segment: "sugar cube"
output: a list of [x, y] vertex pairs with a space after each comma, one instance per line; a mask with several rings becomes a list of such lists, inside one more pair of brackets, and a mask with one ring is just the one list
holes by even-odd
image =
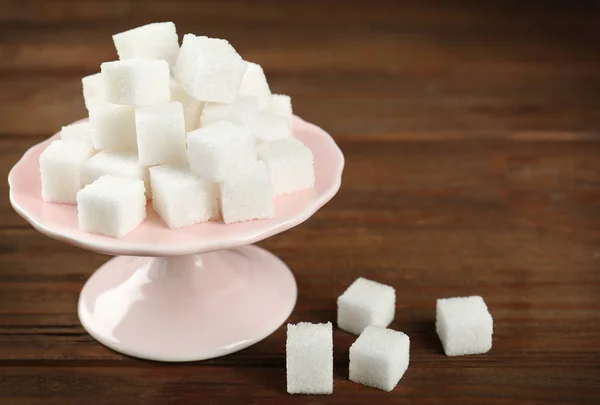
[[165, 60], [172, 66], [175, 64], [179, 50], [178, 38], [174, 22], [160, 22], [158, 23], [152, 23], [113, 35], [113, 40], [120, 59], [143, 58]]
[[247, 128], [225, 121], [220, 121], [188, 133], [188, 152], [191, 170], [199, 176], [213, 182], [221, 182], [226, 178], [243, 172], [256, 163], [256, 149], [252, 135]]
[[254, 96], [258, 98], [259, 105], [260, 109], [264, 109], [270, 101], [271, 92], [264, 72], [261, 66], [255, 63], [247, 62], [247, 69], [243, 77], [239, 92], [240, 95], [250, 96]]
[[333, 394], [333, 347], [332, 326], [331, 322], [320, 324], [313, 324], [301, 321], [299, 324], [287, 324], [286, 355], [287, 392], [291, 394]]
[[167, 62], [163, 60], [143, 59], [127, 59], [116, 61], [106, 62], [101, 64], [101, 73], [106, 85], [106, 95], [107, 101], [115, 104], [141, 106], [149, 105], [166, 102], [170, 101], [170, 84], [169, 66]]
[[354, 281], [342, 295], [338, 298], [337, 303], [338, 308], [337, 317], [338, 327], [345, 331], [358, 335], [369, 325], [386, 327], [393, 321], [395, 313], [395, 291], [393, 287], [389, 286], [370, 280], [361, 277]]
[[135, 152], [137, 149], [137, 145], [135, 121], [135, 111], [134, 107], [107, 103], [100, 103], [91, 107], [89, 114], [89, 119], [92, 132], [92, 137], [94, 148], [99, 150], [104, 149], [109, 149], [115, 151], [128, 151]]
[[106, 88], [104, 80], [100, 72], [92, 75], [86, 76], [82, 78], [82, 84], [84, 100], [85, 105], [88, 110], [96, 103], [106, 101]]
[[270, 176], [264, 162], [258, 161], [250, 168], [236, 176], [229, 177], [220, 184], [220, 196], [221, 208], [223, 219], [226, 224], [257, 219], [272, 218], [275, 214]]
[[290, 124], [291, 123], [293, 112], [290, 96], [286, 95], [277, 94], [273, 94], [270, 98], [268, 103], [267, 110], [272, 114], [279, 117], [283, 117], [289, 120]]
[[229, 103], [234, 101], [240, 88], [243, 76], [247, 68], [247, 64], [226, 40], [186, 34], [184, 37], [175, 67], [175, 76], [186, 91], [196, 99], [202, 101]]
[[195, 99], [184, 90], [182, 86], [178, 83], [176, 79], [171, 78], [170, 85], [171, 97], [171, 101], [176, 101], [182, 104], [184, 112], [185, 124], [186, 132], [190, 132], [199, 127], [200, 120], [200, 116], [204, 107], [204, 103]]
[[288, 138], [292, 136], [292, 129], [291, 122], [285, 117], [275, 115], [268, 111], [262, 111], [259, 116], [259, 118], [255, 126], [254, 134], [258, 142], [268, 142]]
[[438, 299], [436, 305], [436, 330], [447, 356], [455, 356], [486, 353], [492, 348], [493, 320], [482, 297], [478, 296], [471, 296], [467, 297], [461, 297]]
[[61, 140], [68, 142], [83, 142], [93, 148], [93, 141], [92, 132], [93, 132], [91, 124], [88, 120], [83, 122], [80, 122], [71, 124], [67, 126], [63, 126], [61, 130]]
[[148, 168], [139, 164], [135, 154], [119, 153], [106, 151], [102, 151], [92, 157], [82, 164], [81, 177], [82, 185], [90, 184], [99, 178], [104, 175], [109, 175], [119, 177], [125, 177], [143, 181], [145, 188], [146, 196], [151, 199], [151, 192]]
[[76, 193], [82, 188], [81, 177], [81, 170], [83, 162], [87, 160], [93, 153], [92, 149], [89, 144], [82, 142], [69, 142], [57, 140], [50, 143], [40, 156], [39, 161], [40, 166], [42, 197], [44, 201], [62, 203], [76, 203]]
[[315, 181], [312, 151], [296, 138], [292, 137], [271, 142], [262, 143], [257, 146], [258, 158], [266, 163], [268, 169], [271, 175], [271, 180], [274, 196], [278, 196], [288, 194], [313, 187]]
[[178, 167], [164, 166], [155, 166], [150, 169], [151, 186], [153, 191], [153, 208], [170, 228], [179, 228], [210, 220], [219, 218], [218, 193], [218, 184], [209, 182], [198, 177], [187, 170]]
[[250, 128], [254, 128], [259, 117], [260, 111], [257, 97], [251, 96], [238, 96], [233, 103], [219, 103], [207, 102], [204, 107], [201, 117], [201, 125], [205, 126], [218, 121], [225, 120]]
[[170, 102], [137, 108], [135, 112], [138, 158], [139, 164], [148, 166], [153, 165], [166, 164], [187, 165], [186, 137], [184, 113], [182, 105], [178, 102]]
[[103, 176], [86, 186], [77, 193], [77, 204], [79, 227], [86, 232], [115, 237], [121, 237], [130, 232], [143, 222], [146, 216], [146, 199], [144, 193], [144, 185], [142, 181], [128, 178], [111, 176]]
[[349, 353], [349, 379], [357, 383], [389, 392], [395, 388], [407, 369], [409, 364], [410, 340], [406, 334], [396, 331], [375, 326], [367, 326], [350, 348]]

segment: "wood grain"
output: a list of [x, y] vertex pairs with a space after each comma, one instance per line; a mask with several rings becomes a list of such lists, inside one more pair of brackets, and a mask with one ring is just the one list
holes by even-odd
[[[292, 95], [296, 113], [332, 132], [348, 160], [342, 188], [334, 200], [303, 225], [259, 243], [282, 258], [294, 270], [299, 286], [298, 304], [289, 321], [334, 321], [336, 297], [359, 275], [393, 285], [398, 293], [397, 316], [392, 326], [411, 336], [411, 364], [400, 385], [389, 394], [348, 382], [348, 349], [355, 338], [338, 330], [334, 331], [335, 391], [331, 397], [288, 396], [285, 391], [285, 333], [283, 327], [262, 342], [239, 353], [203, 362], [171, 365], [135, 360], [103, 348], [87, 335], [77, 320], [76, 301], [83, 283], [107, 257], [70, 247], [38, 234], [10, 208], [6, 181], [0, 188], [0, 290], [0, 404], [215, 404], [352, 403], [497, 404], [600, 403], [600, 74], [600, 6], [598, 2], [442, 2], [350, 1], [342, 2], [212, 1], [20, 1], [0, 1], [0, 173], [6, 174], [26, 149], [52, 134], [66, 124], [85, 115], [80, 92], [80, 77], [97, 71], [100, 62], [117, 57], [109, 35], [151, 21], [174, 20], [180, 33], [191, 32], [229, 38], [243, 56], [264, 65], [273, 90]], [[494, 348], [487, 355], [450, 358], [444, 356], [434, 328], [435, 298], [471, 294], [483, 295], [495, 319]]]

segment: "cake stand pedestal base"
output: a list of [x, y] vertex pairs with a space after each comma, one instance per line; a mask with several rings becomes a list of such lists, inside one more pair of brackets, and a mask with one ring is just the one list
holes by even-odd
[[286, 321], [295, 305], [297, 294], [296, 282], [289, 268], [275, 256], [263, 249], [250, 245], [227, 250], [188, 256], [159, 258], [120, 256], [113, 258], [97, 270], [83, 287], [79, 300], [78, 311], [81, 324], [97, 341], [117, 352], [144, 359], [173, 362], [202, 360], [222, 356], [245, 348], [267, 337]]

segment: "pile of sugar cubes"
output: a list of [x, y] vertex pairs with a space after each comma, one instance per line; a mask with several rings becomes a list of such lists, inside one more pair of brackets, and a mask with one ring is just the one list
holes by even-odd
[[120, 60], [102, 63], [100, 72], [82, 79], [84, 100], [90, 119], [61, 128], [61, 139], [52, 142], [40, 156], [42, 199], [49, 202], [77, 204], [79, 225], [83, 231], [117, 237], [125, 235], [143, 222], [146, 216], [146, 201], [152, 198], [152, 207], [170, 228], [179, 228], [206, 221], [222, 219], [226, 224], [275, 216], [273, 198], [313, 187], [315, 182], [312, 151], [292, 135], [292, 104], [289, 96], [272, 94], [261, 66], [244, 60], [226, 40], [185, 34], [180, 48], [175, 26], [171, 21], [146, 25], [112, 36]]
[[[393, 390], [405, 373], [409, 365], [410, 349], [410, 339], [405, 333], [388, 329], [395, 316], [396, 295], [393, 287], [359, 277], [338, 299], [337, 325], [342, 330], [359, 336], [349, 349], [349, 380], [388, 392]], [[286, 356], [287, 390], [289, 394], [333, 394], [333, 330], [331, 322], [320, 324], [302, 322], [287, 325]], [[492, 348], [493, 320], [483, 299], [477, 296], [438, 299], [436, 306], [436, 330], [447, 356], [452, 356], [487, 353]]]

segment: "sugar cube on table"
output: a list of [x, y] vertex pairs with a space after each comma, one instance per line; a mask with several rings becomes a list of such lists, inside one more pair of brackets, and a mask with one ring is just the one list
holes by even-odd
[[337, 323], [339, 328], [345, 331], [358, 335], [369, 325], [386, 327], [393, 321], [395, 313], [395, 291], [393, 287], [389, 286], [370, 280], [361, 277], [354, 281], [342, 295], [338, 298], [337, 303], [338, 308], [337, 317]]
[[250, 128], [254, 128], [259, 118], [260, 110], [257, 97], [251, 96], [238, 96], [233, 103], [219, 103], [207, 102], [204, 107], [201, 117], [201, 125], [205, 126], [218, 121], [225, 120]]
[[447, 356], [455, 356], [486, 353], [492, 348], [493, 320], [482, 297], [478, 296], [461, 297], [438, 299], [436, 305], [436, 330]]
[[177, 167], [167, 166], [157, 166], [149, 168], [153, 197], [153, 208], [170, 228], [179, 228], [210, 220], [219, 218], [218, 194], [219, 190], [218, 184], [201, 179], [188, 170]]
[[273, 94], [270, 98], [267, 108], [268, 112], [278, 117], [282, 117], [287, 119], [291, 123], [293, 112], [290, 96], [286, 95], [277, 94]]
[[249, 96], [254, 96], [258, 98], [260, 110], [266, 107], [270, 100], [271, 92], [264, 72], [261, 66], [255, 63], [247, 62], [247, 69], [243, 77], [239, 92], [240, 95]]
[[144, 185], [142, 181], [128, 178], [112, 176], [103, 176], [86, 186], [77, 193], [77, 204], [79, 227], [86, 232], [115, 237], [121, 237], [133, 230], [142, 223], [146, 216], [146, 198], [144, 194]]
[[231, 176], [241, 174], [256, 163], [257, 159], [254, 139], [249, 129], [226, 121], [219, 121], [189, 133], [187, 137], [189, 162], [192, 171], [199, 176], [213, 182], [220, 182]]
[[71, 124], [67, 126], [63, 126], [60, 133], [61, 139], [66, 142], [82, 142], [88, 144], [92, 149], [93, 147], [92, 127], [90, 121], [84, 121]]
[[240, 88], [244, 74], [247, 68], [247, 64], [226, 40], [186, 34], [184, 37], [174, 70], [176, 78], [186, 91], [197, 100], [224, 103], [230, 103], [234, 101]]
[[151, 192], [148, 168], [139, 164], [135, 154], [120, 153], [105, 151], [101, 151], [83, 163], [81, 170], [81, 177], [82, 185], [90, 184], [99, 178], [104, 175], [109, 175], [117, 177], [125, 177], [143, 181], [145, 188], [146, 196], [151, 199]]
[[292, 137], [292, 126], [290, 121], [285, 117], [277, 116], [267, 111], [262, 111], [256, 124], [254, 132], [255, 137], [258, 142], [269, 142]]
[[166, 164], [187, 165], [186, 135], [184, 113], [182, 105], [178, 102], [170, 102], [137, 108], [135, 112], [138, 158], [139, 164], [149, 166], [153, 165]]
[[163, 60], [143, 59], [127, 59], [116, 61], [106, 62], [101, 64], [101, 72], [106, 88], [106, 98], [108, 102], [116, 104], [126, 105], [143, 106], [166, 102], [170, 101], [170, 81], [169, 66], [167, 62]]
[[100, 72], [95, 74], [83, 77], [82, 82], [83, 93], [85, 106], [89, 110], [91, 106], [97, 103], [106, 101], [106, 88], [104, 80]]
[[204, 107], [204, 103], [195, 99], [184, 90], [182, 86], [178, 83], [176, 79], [171, 78], [170, 85], [171, 101], [176, 101], [182, 104], [184, 112], [185, 124], [186, 132], [190, 132], [199, 127], [200, 121], [200, 116]]
[[271, 142], [262, 143], [257, 146], [258, 158], [266, 164], [271, 176], [271, 180], [274, 196], [279, 196], [314, 187], [315, 178], [314, 171], [314, 161], [312, 151], [296, 138], [292, 137]]
[[83, 163], [94, 153], [90, 145], [83, 142], [68, 142], [61, 140], [57, 140], [50, 143], [47, 148], [43, 151], [39, 158], [41, 181], [41, 191], [43, 200], [48, 202], [67, 203], [75, 204], [77, 192], [82, 188], [81, 177], [81, 171]]
[[408, 336], [401, 332], [374, 326], [367, 326], [350, 348], [349, 353], [349, 379], [357, 383], [389, 392], [395, 388], [407, 369], [409, 364], [410, 340]]
[[275, 214], [270, 176], [268, 171], [264, 162], [259, 161], [242, 173], [228, 178], [220, 184], [220, 197], [221, 209], [223, 220], [226, 224], [257, 219], [273, 218]]
[[333, 347], [332, 326], [330, 322], [322, 324], [314, 324], [301, 321], [299, 324], [287, 324], [286, 360], [287, 392], [291, 394], [333, 394]]
[[105, 149], [109, 149], [113, 151], [129, 151], [133, 152], [137, 151], [137, 143], [135, 119], [135, 108], [131, 106], [112, 104], [106, 102], [93, 105], [89, 112], [89, 120], [92, 131], [92, 137], [94, 148], [98, 150]]
[[113, 41], [120, 59], [143, 58], [165, 60], [172, 66], [175, 64], [179, 50], [178, 36], [176, 32], [176, 28], [174, 22], [160, 22], [156, 23], [152, 23], [113, 35]]

